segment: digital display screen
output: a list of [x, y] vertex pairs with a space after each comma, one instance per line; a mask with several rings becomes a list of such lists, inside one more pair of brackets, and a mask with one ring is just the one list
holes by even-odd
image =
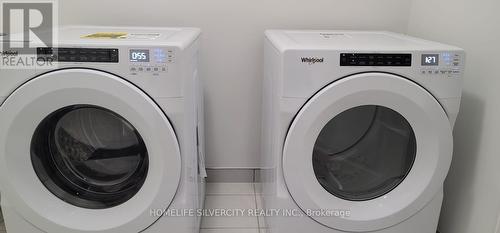
[[130, 62], [148, 62], [150, 61], [149, 50], [143, 49], [131, 49], [129, 55]]
[[439, 54], [423, 54], [422, 57], [422, 66], [438, 66], [439, 64]]

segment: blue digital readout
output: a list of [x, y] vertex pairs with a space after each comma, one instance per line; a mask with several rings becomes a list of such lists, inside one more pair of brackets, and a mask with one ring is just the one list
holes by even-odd
[[423, 54], [422, 57], [422, 61], [421, 65], [424, 66], [439, 66], [439, 54]]
[[129, 60], [132, 62], [148, 62], [150, 61], [149, 54], [149, 50], [143, 49], [131, 49], [129, 55]]

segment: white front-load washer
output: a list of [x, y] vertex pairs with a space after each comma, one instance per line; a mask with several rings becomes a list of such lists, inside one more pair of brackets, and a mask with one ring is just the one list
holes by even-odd
[[43, 45], [31, 48], [29, 55], [17, 53], [14, 46], [9, 51], [11, 61], [31, 56], [46, 62], [33, 67], [17, 62], [4, 63], [0, 72], [0, 171], [1, 201], [7, 232], [34, 232], [172, 232], [193, 233], [198, 232], [200, 219], [195, 212], [203, 207], [204, 181], [203, 149], [197, 146], [203, 144], [202, 105], [202, 96], [197, 67], [200, 30], [195, 28], [156, 28], [88, 27], [64, 27], [58, 31], [57, 46], [48, 47]]
[[362, 232], [393, 233], [435, 233], [443, 197], [443, 184], [451, 162], [453, 145], [452, 129], [459, 110], [464, 64], [464, 51], [459, 48], [388, 32], [330, 31], [290, 31], [272, 30], [266, 32], [262, 143], [262, 178], [265, 222], [271, 233], [315, 232], [319, 233]]

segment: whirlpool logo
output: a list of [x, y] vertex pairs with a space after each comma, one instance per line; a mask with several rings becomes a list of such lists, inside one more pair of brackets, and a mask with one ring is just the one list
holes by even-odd
[[301, 59], [302, 63], [306, 63], [310, 65], [312, 65], [316, 63], [324, 63], [324, 58], [312, 57], [302, 57]]

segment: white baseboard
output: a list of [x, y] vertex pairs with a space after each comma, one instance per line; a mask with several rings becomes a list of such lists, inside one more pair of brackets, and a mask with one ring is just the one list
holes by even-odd
[[219, 169], [207, 168], [207, 176], [208, 174], [207, 180], [208, 182], [237, 183], [242, 183], [259, 182], [258, 169], [244, 168], [229, 168]]

